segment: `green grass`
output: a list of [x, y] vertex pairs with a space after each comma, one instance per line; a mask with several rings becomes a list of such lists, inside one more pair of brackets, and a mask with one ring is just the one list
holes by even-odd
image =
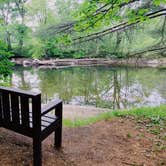
[[126, 111], [115, 111], [113, 112], [114, 116], [128, 116], [126, 115], [131, 116], [139, 117], [148, 118], [157, 118], [159, 117], [165, 120], [166, 120], [166, 105], [160, 105], [162, 106], [154, 107], [147, 107], [137, 108]]
[[71, 127], [78, 127], [82, 126], [89, 125], [98, 121], [105, 120], [111, 120], [112, 118], [119, 117], [123, 117], [132, 116], [136, 118], [141, 118], [150, 119], [152, 123], [156, 124], [160, 123], [161, 119], [162, 121], [166, 121], [166, 105], [160, 105], [162, 106], [152, 107], [148, 107], [136, 108], [129, 110], [119, 110], [102, 113], [101, 114], [94, 117], [89, 118], [85, 119], [81, 119], [73, 120], [64, 119], [63, 122], [64, 126]]

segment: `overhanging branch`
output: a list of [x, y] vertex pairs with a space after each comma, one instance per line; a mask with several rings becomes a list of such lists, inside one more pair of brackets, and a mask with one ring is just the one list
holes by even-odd
[[[73, 39], [74, 42], [72, 43], [76, 44], [79, 43], [86, 42], [96, 39], [102, 36], [104, 36], [111, 33], [119, 31], [122, 31], [132, 26], [141, 22], [142, 21], [139, 17], [137, 20], [136, 18], [136, 21], [132, 23], [126, 22], [124, 22], [115, 26], [99, 32], [91, 34], [86, 36], [80, 37]], [[152, 19], [157, 17], [166, 16], [166, 9], [162, 9], [145, 15], [148, 19]]]

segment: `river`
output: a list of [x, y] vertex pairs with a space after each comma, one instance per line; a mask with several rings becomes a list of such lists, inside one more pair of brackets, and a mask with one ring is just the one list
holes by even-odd
[[42, 93], [42, 102], [45, 103], [55, 98], [62, 98], [65, 104], [76, 105], [92, 105], [98, 107], [116, 109], [130, 108], [144, 106], [156, 106], [162, 104], [166, 104], [166, 69], [148, 68], [138, 68], [116, 67], [118, 68], [106, 67], [75, 67], [60, 69], [47, 69], [31, 68], [15, 67], [12, 77], [11, 82], [11, 86], [22, 89]]

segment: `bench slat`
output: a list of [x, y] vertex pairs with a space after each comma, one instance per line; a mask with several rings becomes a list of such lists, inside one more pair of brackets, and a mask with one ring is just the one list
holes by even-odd
[[42, 116], [46, 114], [57, 107], [58, 105], [62, 103], [62, 100], [58, 99], [54, 100], [49, 103], [43, 107], [41, 113], [42, 111], [41, 116]]
[[0, 93], [0, 121], [2, 118], [2, 93]]
[[4, 91], [9, 93], [13, 92], [20, 96], [24, 96], [33, 97], [39, 95], [40, 93], [29, 92], [27, 91], [14, 88], [12, 88], [0, 86], [0, 92], [4, 92]]
[[25, 96], [21, 96], [21, 113], [22, 121], [22, 125], [26, 127], [29, 127], [29, 98]]
[[12, 120], [16, 125], [19, 125], [20, 124], [19, 111], [19, 100], [18, 95], [14, 94], [16, 93], [11, 93], [11, 106]]
[[3, 103], [2, 104], [3, 108], [4, 118], [6, 122], [6, 123], [10, 122], [10, 104], [9, 97], [9, 93], [5, 91], [3, 91], [2, 94], [2, 99]]

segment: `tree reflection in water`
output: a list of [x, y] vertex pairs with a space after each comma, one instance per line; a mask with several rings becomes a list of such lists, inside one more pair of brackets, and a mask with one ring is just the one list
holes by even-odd
[[125, 108], [129, 108], [135, 106], [154, 105], [158, 105], [166, 102], [166, 80], [165, 76], [166, 74], [166, 70], [153, 69], [143, 68], [139, 69], [133, 68], [122, 68], [100, 67], [79, 67], [60, 69], [41, 69], [27, 68], [17, 67], [14, 72], [12, 78], [11, 86], [23, 89], [35, 91], [42, 91], [43, 104], [54, 98], [58, 97], [63, 99], [65, 104], [88, 105], [94, 105], [97, 107], [103, 107], [115, 109]]

